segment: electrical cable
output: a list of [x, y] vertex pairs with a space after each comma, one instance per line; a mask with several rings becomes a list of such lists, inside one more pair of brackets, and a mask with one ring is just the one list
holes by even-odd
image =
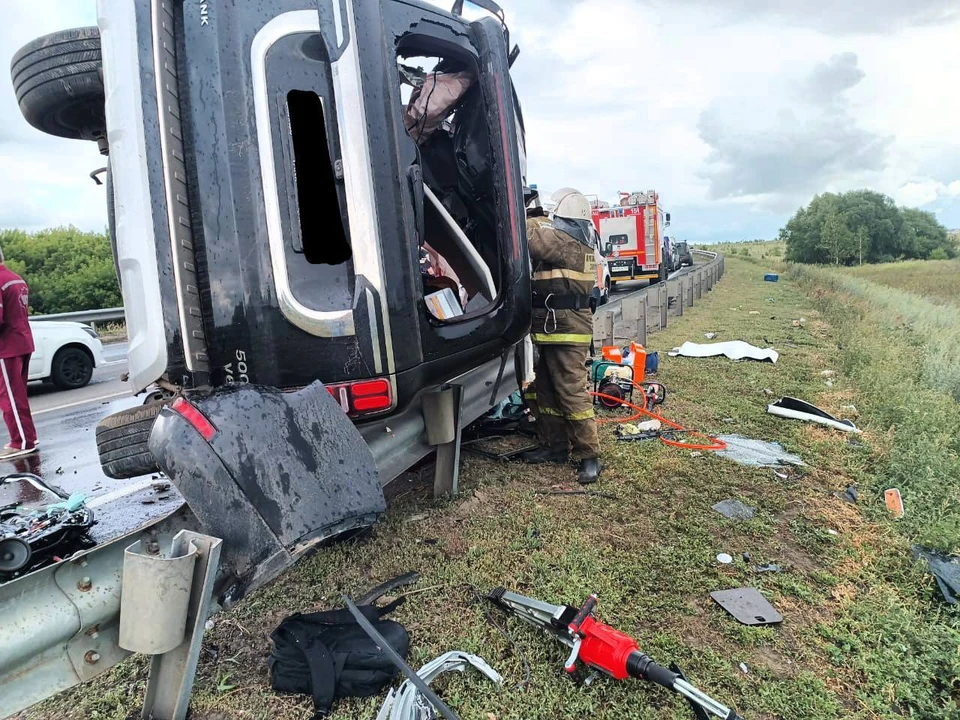
[[[690, 450], [716, 451], [725, 450], [727, 446], [723, 441], [701, 432], [690, 430], [666, 418], [662, 415], [651, 411], [646, 408], [613, 396], [591, 391], [592, 396], [617, 402], [636, 411], [634, 415], [627, 418], [621, 418], [597, 419], [598, 424], [633, 422], [643, 416], [648, 416], [676, 430], [681, 431], [693, 436], [707, 438], [711, 444], [704, 444], [686, 443], [660, 436], [661, 442], [674, 447]], [[643, 387], [631, 379], [632, 384], [643, 392]]]

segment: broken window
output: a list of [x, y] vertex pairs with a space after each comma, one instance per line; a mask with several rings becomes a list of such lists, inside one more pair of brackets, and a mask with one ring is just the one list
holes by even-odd
[[351, 259], [351, 250], [347, 237], [339, 204], [336, 169], [330, 155], [322, 101], [316, 92], [292, 89], [287, 95], [287, 103], [294, 158], [294, 170], [296, 182], [296, 212], [300, 228], [294, 228], [294, 249], [303, 254], [310, 264], [338, 265]]
[[474, 316], [493, 307], [500, 290], [500, 262], [497, 234], [492, 152], [487, 127], [487, 110], [481, 88], [477, 82], [478, 70], [474, 57], [427, 55], [408, 38], [398, 48], [403, 123], [408, 135], [416, 143], [423, 184], [423, 225], [421, 233], [421, 275], [426, 308], [435, 319], [447, 322], [463, 316]]

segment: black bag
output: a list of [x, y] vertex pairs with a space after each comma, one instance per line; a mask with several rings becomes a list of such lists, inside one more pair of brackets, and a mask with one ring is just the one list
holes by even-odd
[[[380, 693], [397, 674], [397, 668], [356, 622], [347, 609], [306, 614], [296, 614], [284, 619], [271, 635], [274, 647], [268, 661], [274, 691], [312, 695], [317, 718], [329, 714], [336, 697], [368, 697]], [[397, 622], [381, 619], [396, 607], [396, 603], [381, 609], [372, 605], [362, 606], [359, 611], [371, 622], [397, 653], [406, 659], [410, 640], [407, 631]]]

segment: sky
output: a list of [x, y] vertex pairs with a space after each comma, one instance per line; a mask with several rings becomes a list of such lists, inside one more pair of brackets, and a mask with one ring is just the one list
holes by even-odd
[[[960, 0], [872, 0], [860, 3], [832, 0], [498, 0], [505, 8], [512, 39], [522, 50], [513, 72], [527, 127], [528, 181], [548, 190], [568, 185], [612, 201], [619, 190], [657, 190], [672, 219], [674, 237], [707, 242], [774, 237], [787, 219], [817, 193], [867, 187], [891, 195], [898, 203], [934, 212], [948, 228], [960, 228], [960, 94], [955, 91], [960, 75]], [[32, 129], [21, 117], [8, 80], [0, 85], [0, 226], [33, 230], [63, 224], [99, 230], [105, 226], [104, 191], [87, 176], [104, 162], [93, 143], [55, 139]], [[19, 46], [40, 35], [60, 29], [96, 23], [94, 0], [34, 0], [9, 4], [0, 31], [0, 54], [7, 64]], [[452, 0], [434, 1], [447, 8]]]

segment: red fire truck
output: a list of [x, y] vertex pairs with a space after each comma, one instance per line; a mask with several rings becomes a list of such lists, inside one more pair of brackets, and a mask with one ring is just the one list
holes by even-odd
[[668, 271], [664, 249], [664, 229], [670, 225], [670, 214], [665, 212], [661, 206], [655, 190], [644, 192], [620, 193], [619, 205], [611, 207], [601, 202], [592, 202], [592, 219], [601, 239], [601, 244], [609, 265], [611, 284], [625, 280], [648, 279], [657, 281], [666, 279]]

